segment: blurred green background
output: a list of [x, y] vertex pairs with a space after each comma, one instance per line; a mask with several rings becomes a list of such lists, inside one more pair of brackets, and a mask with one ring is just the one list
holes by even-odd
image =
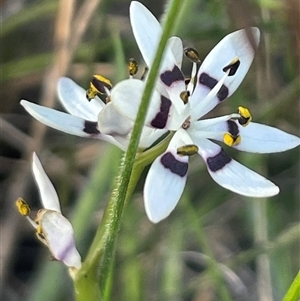
[[[109, 77], [114, 84], [127, 77], [126, 65], [129, 58], [135, 57], [143, 67], [143, 62], [131, 31], [128, 14], [130, 0], [62, 0], [58, 1], [14, 0], [1, 0], [1, 143], [0, 147], [1, 223], [1, 292], [3, 300], [74, 300], [72, 285], [65, 267], [51, 259], [49, 251], [37, 240], [30, 225], [16, 211], [14, 201], [21, 195], [31, 206], [33, 216], [40, 207], [40, 201], [30, 169], [31, 151], [36, 150], [61, 199], [63, 211], [76, 225], [76, 237], [80, 252], [84, 256], [105, 208], [118, 167], [121, 152], [104, 142], [75, 137], [44, 127], [25, 112], [19, 103], [21, 98], [63, 110], [55, 95], [55, 86], [59, 76], [67, 75], [86, 88], [93, 73]], [[281, 300], [299, 268], [299, 149], [284, 153], [261, 155], [241, 153], [227, 148], [227, 152], [240, 162], [266, 176], [281, 188], [280, 195], [267, 199], [252, 199], [239, 196], [220, 187], [210, 178], [200, 157], [192, 158], [185, 193], [171, 216], [157, 225], [150, 224], [144, 212], [142, 194], [145, 172], [132, 199], [126, 207], [118, 243], [114, 268], [111, 274], [111, 300], [161, 300], [208, 301], [217, 300], [262, 301]], [[219, 40], [232, 31], [249, 26], [258, 26], [262, 33], [262, 40], [253, 64], [243, 83], [229, 100], [214, 110], [213, 116], [234, 112], [239, 105], [247, 106], [252, 112], [254, 121], [269, 124], [299, 136], [300, 48], [300, 8], [298, 0], [185, 0], [175, 30], [182, 39], [185, 47], [196, 47], [202, 60]], [[164, 11], [165, 1], [142, 1], [159, 19]], [[187, 77], [191, 68], [190, 63], [185, 59], [183, 69]]]

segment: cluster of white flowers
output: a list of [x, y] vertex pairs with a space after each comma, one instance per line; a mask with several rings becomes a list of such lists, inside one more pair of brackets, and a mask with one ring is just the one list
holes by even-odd
[[[203, 159], [212, 178], [221, 186], [239, 194], [254, 197], [266, 197], [275, 195], [280, 191], [276, 185], [250, 169], [242, 165], [227, 155], [220, 145], [212, 141], [219, 141], [239, 150], [254, 153], [271, 153], [284, 151], [298, 146], [300, 142], [299, 138], [272, 127], [252, 122], [250, 112], [241, 106], [236, 113], [209, 119], [200, 119], [207, 113], [234, 93], [244, 78], [253, 60], [256, 49], [259, 43], [260, 33], [258, 28], [250, 28], [236, 31], [223, 38], [213, 49], [198, 68], [199, 59], [194, 49], [187, 49], [185, 53], [193, 62], [191, 80], [187, 85], [181, 68], [184, 50], [181, 40], [177, 37], [170, 37], [166, 48], [155, 88], [151, 98], [139, 146], [141, 151], [150, 146], [160, 137], [169, 131], [174, 133], [166, 151], [154, 160], [147, 176], [144, 189], [145, 210], [150, 220], [155, 223], [167, 217], [175, 207], [182, 194], [187, 178], [189, 156], [199, 153]], [[24, 108], [34, 117], [46, 125], [67, 133], [83, 137], [91, 137], [107, 141], [126, 151], [145, 85], [145, 80], [131, 78], [120, 82], [110, 89], [102, 87], [110, 100], [105, 104], [97, 95], [90, 101], [86, 100], [86, 91], [68, 78], [61, 78], [58, 83], [58, 97], [69, 114], [37, 105], [26, 100], [20, 101]], [[40, 188], [42, 198], [45, 209], [39, 218], [39, 225], [42, 229], [42, 234], [53, 255], [69, 266], [80, 268], [80, 257], [75, 247], [72, 229], [68, 222], [61, 214], [57, 197], [35, 154], [34, 157], [34, 173]], [[134, 0], [130, 6], [130, 20], [134, 35], [142, 55], [148, 67], [151, 67], [162, 32], [160, 24], [147, 8]]]

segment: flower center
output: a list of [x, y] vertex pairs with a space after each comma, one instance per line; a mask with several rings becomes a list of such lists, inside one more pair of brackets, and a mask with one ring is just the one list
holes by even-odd
[[189, 116], [184, 122], [182, 125], [182, 128], [185, 129], [185, 130], [189, 128], [191, 124], [191, 117]]

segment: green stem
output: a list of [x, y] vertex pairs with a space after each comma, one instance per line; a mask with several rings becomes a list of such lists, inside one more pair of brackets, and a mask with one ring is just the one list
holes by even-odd
[[[99, 300], [105, 291], [107, 281], [111, 264], [115, 251], [115, 243], [120, 228], [122, 215], [124, 210], [126, 200], [129, 199], [144, 168], [143, 160], [135, 164], [136, 155], [141, 134], [153, 89], [154, 89], [165, 47], [168, 39], [171, 34], [177, 16], [180, 10], [181, 4], [181, 0], [173, 0], [167, 15], [161, 39], [156, 52], [155, 59], [151, 67], [142, 98], [141, 103], [131, 137], [128, 149], [123, 158], [115, 187], [106, 209], [102, 220], [83, 266], [76, 276], [74, 281], [77, 300]], [[98, 285], [98, 278], [101, 280]], [[99, 262], [101, 265], [99, 270]]]

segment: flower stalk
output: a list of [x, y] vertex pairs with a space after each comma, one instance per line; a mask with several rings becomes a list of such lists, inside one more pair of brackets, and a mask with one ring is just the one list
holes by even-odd
[[154, 160], [156, 152], [163, 151], [164, 145], [168, 145], [164, 141], [155, 148], [144, 154], [136, 155], [138, 150], [138, 145], [145, 119], [151, 95], [155, 85], [165, 47], [168, 39], [172, 32], [176, 19], [181, 7], [181, 0], [173, 0], [167, 13], [161, 38], [152, 67], [149, 73], [145, 88], [127, 151], [124, 155], [115, 187], [101, 222], [82, 268], [78, 273], [74, 281], [75, 286], [76, 300], [100, 300], [104, 294], [109, 274], [111, 263], [114, 256], [116, 240], [120, 228], [122, 216], [125, 207], [126, 201], [130, 198], [142, 171], [149, 161]]

